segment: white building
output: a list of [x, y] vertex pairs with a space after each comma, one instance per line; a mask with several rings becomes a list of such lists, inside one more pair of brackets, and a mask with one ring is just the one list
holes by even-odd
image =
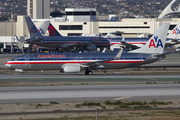
[[50, 18], [50, 0], [27, 0], [27, 15], [34, 19], [46, 19]]
[[[122, 21], [110, 22], [112, 21], [104, 21], [88, 22], [84, 21], [74, 22], [51, 22], [51, 23], [57, 30], [61, 35], [66, 36], [70, 36], [77, 35], [79, 36], [83, 34], [86, 35], [92, 35], [101, 33], [104, 35], [111, 31], [120, 31], [124, 33], [121, 35], [125, 35], [125, 37], [138, 37], [136, 36], [142, 33], [154, 34], [155, 31], [160, 27], [163, 22], [170, 22], [170, 25], [169, 32], [175, 27], [180, 20], [180, 18], [165, 18], [161, 19], [155, 18], [137, 18], [139, 19], [133, 18], [135, 19], [129, 18], [125, 18], [127, 19], [122, 19]], [[24, 16], [18, 16], [17, 18], [15, 34], [19, 36], [29, 36]], [[44, 22], [34, 22], [38, 29], [38, 27]], [[1, 32], [0, 34], [1, 36]]]
[[67, 21], [72, 22], [83, 22], [81, 21], [86, 22], [95, 22], [96, 20], [96, 9], [94, 8], [85, 8], [79, 9], [71, 8], [67, 8], [66, 7], [65, 12], [67, 16]]

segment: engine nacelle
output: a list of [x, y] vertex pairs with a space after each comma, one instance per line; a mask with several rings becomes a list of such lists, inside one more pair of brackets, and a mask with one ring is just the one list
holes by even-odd
[[87, 44], [89, 45], [85, 45], [83, 48], [84, 50], [91, 51], [96, 51], [97, 47], [93, 44]]
[[71, 73], [76, 72], [80, 72], [81, 70], [81, 66], [76, 64], [66, 64], [62, 66], [64, 72]]

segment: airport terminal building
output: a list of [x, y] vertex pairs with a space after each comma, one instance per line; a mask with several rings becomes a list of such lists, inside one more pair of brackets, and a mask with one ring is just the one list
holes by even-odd
[[[74, 22], [70, 21], [62, 22], [57, 22], [55, 21], [50, 23], [59, 31], [59, 32], [61, 35], [66, 36], [72, 36], [91, 35], [97, 35], [100, 33], [102, 33], [104, 35], [108, 33], [108, 32], [117, 31], [121, 31], [125, 37], [137, 37], [138, 34], [144, 33], [153, 34], [160, 26], [163, 22], [170, 22], [171, 25], [170, 26], [169, 30], [171, 30], [176, 26], [179, 21], [180, 23], [180, 18], [155, 18], [142, 18], [134, 19], [130, 18], [128, 19], [123, 19], [120, 21], [82, 21]], [[26, 22], [24, 16], [17, 16], [17, 22], [14, 22], [13, 25], [13, 35], [22, 36], [29, 36], [28, 30], [27, 29]], [[1, 25], [0, 36], [11, 36], [11, 23], [9, 23], [3, 22], [5, 23], [0, 23]], [[37, 27], [38, 27], [44, 22], [40, 21], [42, 22], [34, 22]]]
[[[150, 34], [154, 34], [155, 31], [160, 27], [163, 22], [170, 22], [170, 25], [169, 32], [176, 26], [179, 21], [180, 23], [180, 18], [125, 18], [117, 20], [115, 15], [110, 15], [105, 18], [107, 18], [106, 20], [99, 18], [101, 17], [96, 14], [96, 9], [94, 8], [66, 8], [64, 13], [66, 14], [56, 17], [54, 17], [50, 16], [49, 12], [45, 12], [46, 10], [50, 11], [50, 7], [47, 3], [51, 0], [46, 0], [46, 2], [43, 0], [28, 0], [28, 5], [27, 15], [32, 17], [33, 20], [36, 26], [37, 27], [38, 27], [46, 20], [50, 20], [52, 25], [56, 28], [61, 35], [66, 36], [80, 36], [84, 35], [86, 36], [99, 35], [100, 32], [104, 37], [108, 32], [120, 31], [122, 34], [122, 36], [129, 37], [137, 37], [137, 35], [145, 33]], [[29, 35], [26, 23], [24, 16], [17, 16], [17, 21], [15, 22], [1, 22], [0, 25], [1, 26], [0, 33], [0, 42], [11, 42], [12, 40], [11, 38], [8, 40], [3, 39], [4, 36], [13, 36], [17, 35], [19, 37], [29, 36]], [[37, 6], [37, 4], [40, 6], [37, 11]], [[40, 18], [36, 16], [41, 16]], [[39, 13], [38, 10], [39, 10], [41, 11]]]

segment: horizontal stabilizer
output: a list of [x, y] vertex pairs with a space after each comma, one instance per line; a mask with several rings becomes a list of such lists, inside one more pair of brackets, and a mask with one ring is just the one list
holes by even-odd
[[121, 57], [123, 50], [122, 46], [120, 50], [114, 58], [115, 59], [119, 59]]

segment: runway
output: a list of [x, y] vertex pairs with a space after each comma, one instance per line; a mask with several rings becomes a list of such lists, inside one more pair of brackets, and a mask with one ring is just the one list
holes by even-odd
[[63, 73], [50, 74], [44, 73], [46, 74], [37, 73], [39, 74], [33, 74], [29, 73], [29, 74], [22, 75], [18, 74], [1, 74], [0, 81], [1, 82], [39, 82], [77, 82], [81, 81], [82, 82], [103, 82], [121, 81], [154, 81], [179, 81], [180, 75], [180, 74], [151, 74], [147, 75], [141, 74], [97, 74], [93, 75], [75, 74], [61, 74]]
[[150, 84], [152, 85], [144, 84], [137, 84], [135, 85], [100, 85], [70, 86], [49, 86], [27, 87], [0, 87], [0, 103], [19, 103], [48, 102], [54, 101], [59, 102], [63, 102], [84, 101], [96, 101], [117, 100], [163, 100], [180, 99], [180, 84]]

